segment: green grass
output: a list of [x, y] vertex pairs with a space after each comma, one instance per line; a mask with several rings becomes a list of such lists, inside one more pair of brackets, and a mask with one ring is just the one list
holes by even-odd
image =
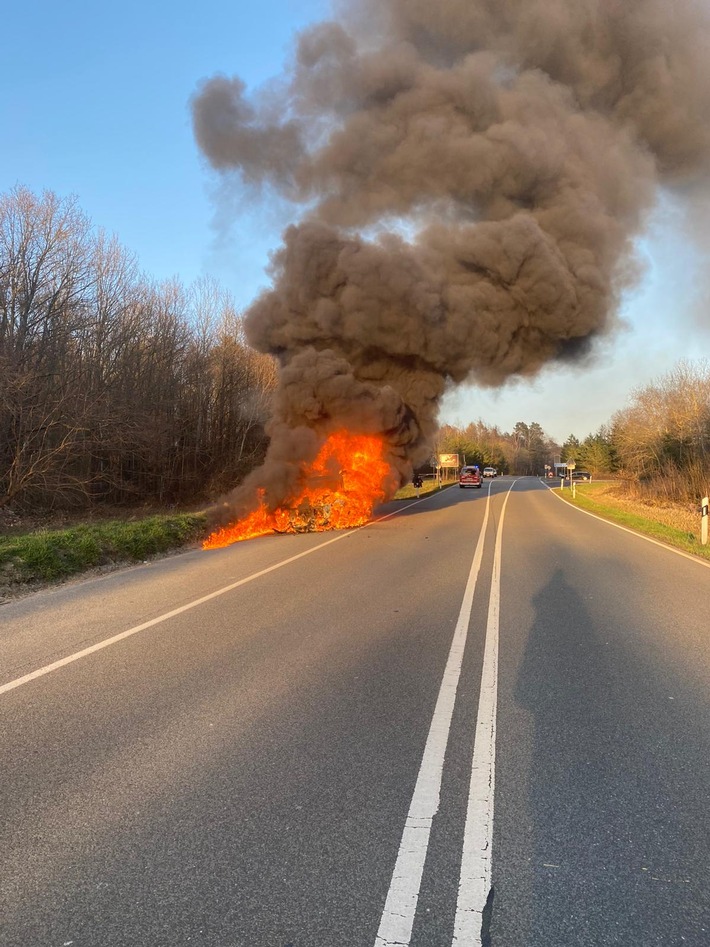
[[104, 523], [78, 526], [57, 530], [42, 530], [10, 536], [0, 536], [0, 582], [9, 586], [40, 582], [51, 582], [66, 578], [96, 566], [109, 565], [114, 563], [142, 561], [155, 554], [164, 553], [201, 538], [206, 532], [206, 517], [202, 514], [155, 515], [138, 521], [109, 521]]
[[[12, 532], [0, 535], [0, 601], [4, 592], [35, 587], [69, 578], [95, 567], [144, 561], [152, 556], [168, 552], [205, 538], [209, 531], [206, 516], [202, 513], [154, 515], [138, 520], [114, 520], [98, 523], [78, 525], [60, 529], [38, 529], [28, 532]], [[415, 498], [416, 492], [410, 483], [399, 491], [394, 499]], [[435, 491], [438, 487], [435, 481], [425, 480], [420, 495]]]
[[697, 534], [665, 524], [653, 519], [652, 515], [641, 515], [630, 511], [620, 505], [615, 505], [613, 498], [606, 495], [604, 483], [576, 484], [576, 498], [572, 498], [570, 489], [566, 487], [562, 490], [558, 487], [553, 490], [567, 502], [594, 513], [604, 518], [679, 549], [710, 560], [710, 544], [703, 546], [700, 542], [700, 518], [698, 514], [698, 530]]
[[[155, 515], [138, 520], [117, 520], [53, 530], [42, 529], [31, 532], [0, 536], [0, 590], [58, 581], [84, 572], [93, 567], [142, 561], [201, 540], [208, 533], [207, 520], [203, 513]], [[662, 523], [614, 504], [603, 483], [577, 485], [574, 501], [568, 488], [555, 490], [564, 500], [612, 521], [672, 546], [710, 560], [710, 545], [702, 546], [699, 540], [699, 516], [697, 535]], [[416, 491], [410, 483], [396, 492], [395, 500], [415, 499]], [[424, 480], [419, 496], [438, 491], [436, 480]], [[442, 484], [442, 488], [450, 486], [450, 482]]]

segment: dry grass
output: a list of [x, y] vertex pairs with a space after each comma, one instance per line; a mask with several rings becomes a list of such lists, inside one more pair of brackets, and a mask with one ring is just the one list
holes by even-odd
[[630, 496], [621, 484], [610, 482], [596, 482], [589, 484], [577, 485], [576, 495], [573, 499], [568, 487], [561, 491], [557, 487], [555, 490], [564, 500], [640, 533], [710, 561], [710, 545], [701, 543], [701, 517], [698, 505], [686, 503], [673, 503], [665, 499], [648, 497], [644, 498]]
[[699, 509], [699, 502], [675, 501], [635, 484], [629, 484], [622, 481], [600, 481], [581, 488], [597, 501], [610, 504], [622, 510], [648, 518], [675, 529], [690, 533], [698, 533], [700, 520]]
[[[417, 497], [417, 491], [410, 482], [399, 489], [396, 493], [393, 499], [398, 500], [411, 499]], [[435, 492], [439, 489], [439, 485], [435, 479], [425, 479], [418, 495], [423, 496], [429, 493]], [[451, 485], [454, 481], [442, 482], [442, 488]]]

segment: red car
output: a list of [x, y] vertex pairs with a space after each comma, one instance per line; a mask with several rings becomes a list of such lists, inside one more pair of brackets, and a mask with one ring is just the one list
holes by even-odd
[[482, 482], [480, 471], [476, 467], [466, 466], [461, 469], [459, 477], [459, 484], [460, 488], [469, 487], [474, 487], [481, 488]]

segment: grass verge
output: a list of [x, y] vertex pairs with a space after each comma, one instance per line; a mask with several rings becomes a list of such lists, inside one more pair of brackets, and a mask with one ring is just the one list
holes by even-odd
[[80, 525], [56, 530], [43, 529], [28, 533], [0, 536], [0, 583], [8, 590], [37, 583], [54, 582], [100, 566], [143, 561], [151, 556], [171, 551], [205, 535], [207, 522], [203, 513], [154, 515], [138, 521], [109, 521], [97, 524]]
[[[204, 512], [178, 514], [158, 514], [135, 520], [113, 520], [67, 526], [62, 528], [46, 528], [0, 533], [0, 602], [10, 597], [96, 569], [144, 561], [152, 556], [164, 554], [205, 538], [209, 530]], [[416, 490], [409, 484], [397, 492], [395, 499], [402, 500], [416, 497]], [[425, 480], [419, 495], [437, 491], [436, 481]]]
[[[710, 544], [703, 546], [700, 542], [700, 514], [697, 515], [697, 533], [689, 530], [687, 526], [687, 512], [679, 507], [675, 512], [666, 506], [657, 510], [651, 506], [616, 495], [606, 483], [576, 484], [576, 497], [572, 498], [570, 489], [566, 487], [562, 490], [558, 487], [552, 489], [567, 502], [671, 546], [696, 555], [701, 558], [710, 560]], [[673, 525], [673, 519], [683, 522], [683, 526]]]
[[[410, 482], [399, 489], [394, 496], [393, 500], [403, 500], [416, 498], [417, 492]], [[438, 491], [439, 487], [435, 479], [425, 479], [418, 495], [423, 496], [429, 493], [433, 493]], [[452, 485], [454, 481], [442, 482], [441, 489]]]

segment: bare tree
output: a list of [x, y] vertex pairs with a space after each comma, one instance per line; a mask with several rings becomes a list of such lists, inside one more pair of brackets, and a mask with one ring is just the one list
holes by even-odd
[[72, 451], [84, 425], [78, 392], [82, 390], [81, 368], [74, 356], [75, 340], [86, 318], [85, 297], [92, 284], [87, 220], [78, 210], [73, 199], [62, 201], [48, 191], [39, 199], [22, 187], [0, 199], [0, 363], [3, 372], [0, 390], [0, 504], [6, 504], [21, 492], [41, 488], [63, 493], [77, 485], [73, 474], [62, 479], [61, 472], [67, 470]]
[[201, 279], [187, 289], [176, 279], [159, 285], [138, 273], [135, 257], [102, 231], [94, 232], [73, 199], [62, 200], [49, 191], [38, 197], [23, 187], [0, 197], [0, 506], [15, 502], [40, 504], [177, 502], [202, 496], [209, 489], [231, 488], [263, 456], [266, 444], [264, 425], [269, 415], [277, 367], [272, 359], [251, 349], [245, 342], [240, 318], [228, 294], [213, 280]]
[[654, 383], [636, 390], [628, 407], [613, 417], [612, 440], [622, 468], [628, 476], [638, 481], [655, 479], [663, 493], [675, 496], [694, 496], [707, 490], [710, 479], [710, 362], [706, 360], [696, 363], [681, 361], [668, 373]]

